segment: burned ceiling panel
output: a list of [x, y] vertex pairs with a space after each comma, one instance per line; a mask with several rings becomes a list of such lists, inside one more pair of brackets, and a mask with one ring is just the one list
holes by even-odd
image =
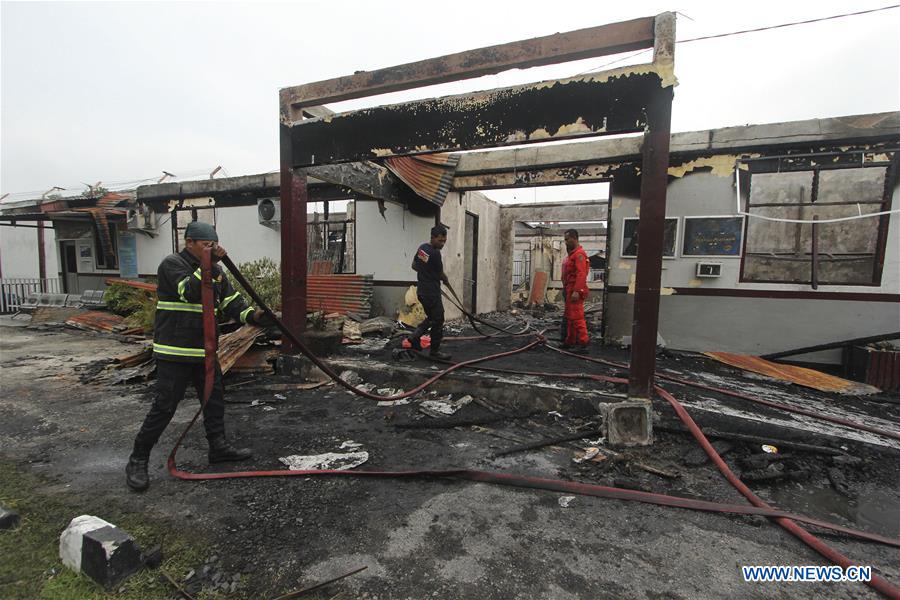
[[663, 87], [660, 78], [655, 72], [635, 72], [611, 78], [586, 78], [552, 82], [372, 108], [298, 123], [291, 128], [294, 167], [373, 159], [390, 156], [493, 147], [515, 144], [599, 135], [642, 132], [646, 125], [645, 106], [648, 98]]

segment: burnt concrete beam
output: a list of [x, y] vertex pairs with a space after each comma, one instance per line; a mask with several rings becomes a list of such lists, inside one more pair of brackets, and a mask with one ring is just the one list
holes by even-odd
[[280, 176], [277, 172], [236, 177], [167, 183], [139, 186], [136, 191], [136, 197], [138, 201], [167, 200], [174, 199], [208, 197], [223, 194], [255, 193], [264, 190], [278, 190], [280, 183]]
[[[900, 141], [900, 111], [768, 124], [739, 126], [671, 134], [670, 156], [674, 157], [723, 152], [731, 153], [746, 150], [767, 150], [789, 146], [863, 142]], [[583, 143], [470, 153], [462, 155], [455, 174], [458, 178], [487, 173], [499, 173], [516, 170], [542, 169], [556, 166], [602, 164], [640, 160], [641, 137], [597, 140]]]
[[116, 585], [128, 576], [140, 570], [143, 564], [141, 552], [134, 538], [124, 531], [97, 517], [88, 515], [83, 515], [73, 519], [60, 537], [60, 558], [65, 565], [75, 571], [86, 575], [95, 581], [108, 588]]
[[646, 17], [632, 20], [472, 50], [373, 71], [363, 71], [347, 76], [281, 89], [280, 94], [282, 118], [293, 120], [293, 113], [305, 107], [472, 78], [516, 68], [527, 68], [607, 55], [655, 46], [654, 17]]
[[290, 128], [294, 167], [305, 167], [331, 163], [359, 161], [401, 155], [472, 149], [600, 135], [642, 132], [646, 126], [645, 99], [662, 88], [663, 82], [652, 66], [644, 65], [617, 71], [582, 77], [371, 108], [298, 122]]

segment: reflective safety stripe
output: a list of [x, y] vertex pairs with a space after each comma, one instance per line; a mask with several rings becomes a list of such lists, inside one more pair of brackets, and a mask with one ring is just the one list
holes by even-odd
[[202, 313], [202, 304], [195, 304], [180, 302], [158, 301], [156, 306], [157, 310], [165, 310], [180, 311]]
[[205, 352], [204, 348], [197, 348], [177, 347], [154, 343], [153, 345], [153, 349], [155, 353], [186, 357], [205, 357]]
[[186, 300], [185, 293], [186, 287], [191, 276], [187, 276], [178, 283], [177, 288], [178, 294], [182, 301], [182, 302], [187, 303], [187, 298]]
[[251, 306], [240, 313], [240, 322], [246, 324], [248, 315], [254, 311], [254, 310]]
[[201, 270], [199, 267], [193, 274], [198, 280], [202, 280], [201, 271]]
[[234, 294], [222, 300], [219, 306], [220, 310], [224, 311], [228, 304], [232, 301], [240, 296], [240, 292], [235, 292]]

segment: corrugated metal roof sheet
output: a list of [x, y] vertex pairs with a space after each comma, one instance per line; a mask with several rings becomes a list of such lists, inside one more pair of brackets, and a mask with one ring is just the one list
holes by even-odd
[[879, 389], [872, 386], [832, 376], [815, 370], [795, 366], [774, 363], [756, 356], [745, 355], [722, 352], [708, 352], [704, 355], [726, 364], [781, 380], [823, 391], [859, 395], [878, 393]]
[[438, 206], [442, 205], [453, 183], [453, 177], [460, 158], [460, 154], [423, 154], [421, 155], [391, 157], [384, 159], [385, 166], [419, 195]]
[[353, 312], [367, 318], [371, 312], [372, 297], [374, 292], [372, 275], [360, 275], [332, 274], [330, 275], [309, 275], [307, 279], [307, 311], [314, 311], [323, 310], [327, 313], [342, 313]]

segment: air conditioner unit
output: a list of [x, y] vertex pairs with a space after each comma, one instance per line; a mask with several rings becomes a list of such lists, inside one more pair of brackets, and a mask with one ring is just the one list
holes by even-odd
[[258, 200], [258, 219], [260, 224], [269, 226], [281, 223], [280, 208], [280, 199], [276, 198], [264, 198]]
[[147, 205], [143, 205], [138, 208], [128, 211], [127, 220], [127, 227], [129, 230], [152, 231], [156, 231], [158, 227], [158, 218], [156, 213]]
[[722, 263], [718, 262], [698, 262], [696, 265], [696, 277], [701, 278], [717, 278], [721, 276]]

